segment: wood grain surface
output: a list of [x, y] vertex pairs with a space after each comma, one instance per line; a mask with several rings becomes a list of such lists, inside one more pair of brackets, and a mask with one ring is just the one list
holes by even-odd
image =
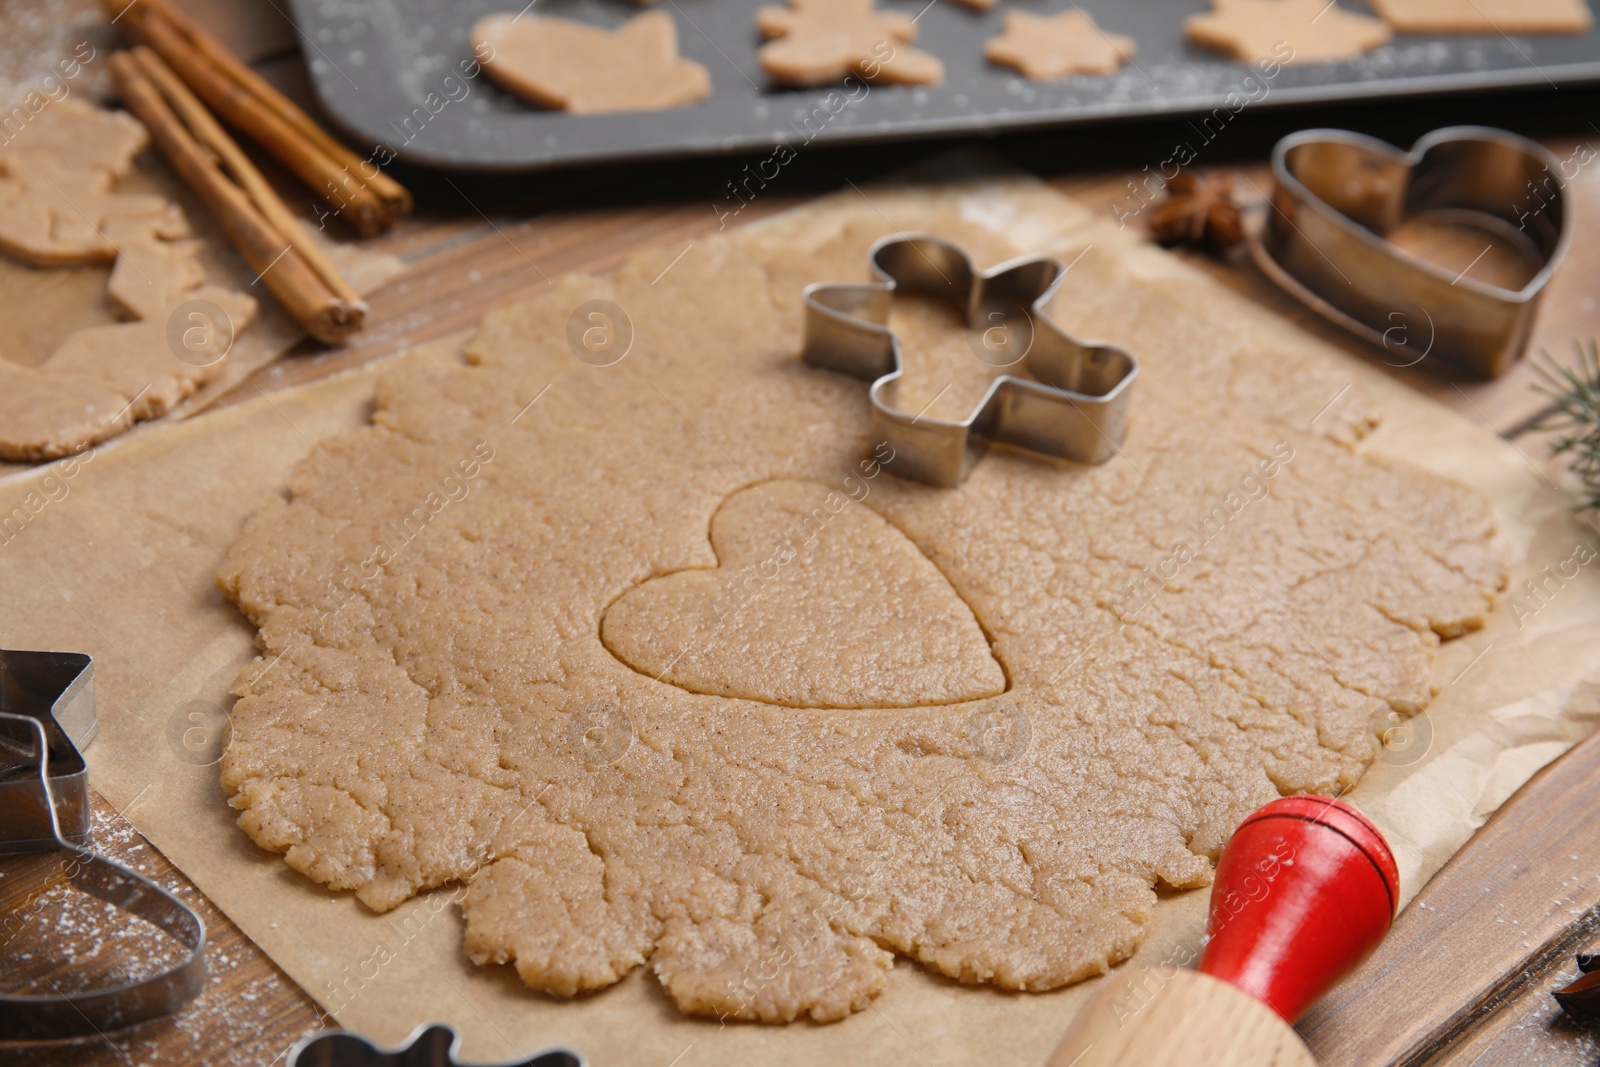
[[1600, 737], [1597, 733], [1533, 777], [1428, 884], [1396, 922], [1377, 955], [1315, 1007], [1300, 1024], [1300, 1031], [1324, 1065], [1418, 1065], [1430, 1062], [1502, 1064], [1594, 1063], [1599, 1033], [1569, 1024], [1552, 1006], [1547, 992], [1572, 980], [1575, 954], [1600, 938], [1600, 837], [1593, 818], [1600, 809]]
[[[1571, 953], [1600, 938], [1600, 834], [1592, 829], [1600, 801], [1600, 738], [1579, 747], [1527, 784], [1415, 899], [1378, 955], [1303, 1022], [1300, 1030], [1324, 1064], [1530, 1064], [1542, 1067], [1596, 1062], [1596, 1032], [1569, 1025], [1554, 1009], [1547, 991], [1572, 976]], [[401, 173], [419, 194], [419, 214], [366, 246], [401, 257], [409, 268], [371, 298], [370, 328], [342, 349], [304, 343], [218, 401], [226, 405], [350, 369], [470, 325], [486, 311], [520, 300], [569, 270], [604, 270], [634, 250], [659, 244], [692, 255], [696, 240], [720, 226], [713, 206], [744, 160], [520, 179]], [[314, 1003], [104, 801], [96, 799], [96, 846], [171, 887], [200, 911], [209, 934], [207, 987], [199, 1000], [173, 1018], [78, 1042], [0, 1046], [0, 1063], [33, 1065], [128, 1064], [267, 1064], [280, 1062], [298, 1036], [328, 1024]], [[119, 945], [153, 945], [147, 936], [64, 886], [51, 856], [0, 859], [0, 916], [22, 918], [0, 934], [6, 984], [71, 975], [88, 982], [119, 974]], [[1402, 143], [1445, 121], [1485, 121], [1536, 132], [1563, 159], [1585, 138], [1600, 139], [1586, 116], [1600, 113], [1600, 94], [1566, 91], [1533, 100], [1506, 96], [1406, 106], [1387, 103], [1345, 112], [1243, 115], [1230, 139], [1203, 163], [1238, 166], [1253, 189], [1271, 187], [1263, 160], [1277, 136], [1307, 125], [1349, 125]], [[1039, 135], [1006, 140], [997, 149], [1095, 209], [1111, 210], [1182, 131], [1176, 120], [1074, 138]], [[1539, 477], [1557, 479], [1536, 424], [1549, 405], [1529, 387], [1533, 371], [1526, 362], [1495, 382], [1463, 381], [1419, 367], [1390, 372], [1453, 409], [1494, 428], [1521, 450]], [[1577, 182], [1577, 236], [1567, 262], [1550, 287], [1532, 346], [1565, 355], [1576, 340], [1600, 334], [1600, 182]], [[315, 111], [281, 0], [194, 0], [183, 4], [258, 62], [258, 70]], [[807, 154], [735, 219], [742, 224], [943, 150], [932, 145]], [[1381, 363], [1381, 356], [1336, 332], [1242, 265], [1179, 253], [1223, 282], [1339, 346]], [[268, 174], [305, 218], [313, 217], [306, 194], [268, 164]], [[1423, 236], [1420, 245], [1443, 260], [1463, 254], [1449, 240]], [[0, 40], [8, 34], [12, 4], [0, 3]]]
[[[180, 1067], [191, 1065], [262, 1065], [281, 1062], [293, 1042], [306, 1032], [333, 1025], [317, 1005], [98, 794], [93, 795], [94, 846], [100, 853], [154, 880], [177, 895], [199, 914], [206, 928], [206, 978], [202, 994], [181, 1013], [137, 1026], [80, 1040], [24, 1043], [0, 1042], [0, 1063], [22, 1067], [87, 1067], [98, 1064]], [[7, 989], [39, 989], [49, 982], [86, 988], [128, 977], [127, 960], [167, 959], [175, 944], [141, 920], [134, 920], [70, 886], [54, 853], [0, 858], [0, 916], [7, 920], [0, 929], [0, 952]]]

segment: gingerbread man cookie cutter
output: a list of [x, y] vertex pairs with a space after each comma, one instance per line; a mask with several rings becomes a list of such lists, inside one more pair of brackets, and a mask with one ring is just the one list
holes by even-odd
[[[869, 381], [873, 434], [894, 450], [888, 468], [897, 475], [947, 489], [960, 485], [990, 442], [1079, 463], [1099, 464], [1115, 453], [1123, 437], [1138, 363], [1130, 353], [1114, 345], [1077, 340], [1052, 321], [1044, 309], [1061, 285], [1068, 268], [1052, 257], [1018, 257], [982, 273], [961, 247], [937, 237], [921, 234], [886, 237], [873, 244], [868, 256], [877, 282], [858, 284], [818, 283], [804, 289], [804, 361]], [[1013, 322], [1020, 316], [1029, 328], [1025, 351], [1013, 361], [1032, 376], [998, 375], [965, 419], [950, 421], [904, 411], [896, 406], [897, 386], [904, 372], [900, 341], [887, 325], [892, 296], [899, 290], [930, 295], [955, 309], [969, 328], [980, 328], [999, 316]]]
[[201, 917], [174, 895], [147, 878], [92, 851], [87, 767], [80, 750], [92, 740], [96, 727], [92, 657], [78, 653], [0, 650], [0, 854], [57, 850], [61, 856], [63, 872], [74, 887], [161, 928], [186, 950], [176, 964], [146, 976], [108, 985], [42, 995], [11, 992], [0, 993], [0, 1040], [37, 1040], [101, 1034], [179, 1010], [199, 993], [205, 980], [205, 931]]

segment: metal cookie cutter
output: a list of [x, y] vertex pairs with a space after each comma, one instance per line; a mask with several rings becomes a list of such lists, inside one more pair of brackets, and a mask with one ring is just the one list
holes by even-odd
[[0, 650], [0, 854], [60, 850], [63, 871], [74, 886], [160, 928], [188, 950], [185, 960], [168, 970], [118, 985], [44, 995], [0, 993], [0, 1040], [38, 1040], [101, 1033], [175, 1011], [198, 995], [204, 981], [204, 926], [196, 912], [155, 883], [92, 851], [87, 769], [80, 751], [92, 739], [96, 729], [91, 658], [84, 654]]
[[[870, 248], [870, 263], [880, 282], [861, 284], [814, 284], [805, 288], [804, 361], [870, 381], [873, 433], [892, 447], [891, 472], [939, 487], [955, 487], [961, 483], [984, 450], [975, 437], [1086, 464], [1108, 460], [1122, 440], [1138, 362], [1124, 349], [1105, 344], [1081, 342], [1059, 328], [1043, 310], [1066, 275], [1066, 267], [1051, 257], [1022, 257], [981, 273], [958, 245], [927, 234], [880, 239]], [[1036, 381], [1005, 374], [994, 379], [970, 415], [956, 423], [904, 412], [894, 404], [903, 366], [899, 340], [887, 326], [892, 294], [901, 289], [931, 295], [956, 309], [970, 329], [1021, 314], [1032, 327], [1030, 342], [1019, 359]]]
[[[455, 1057], [462, 1039], [453, 1028], [444, 1024], [436, 1023], [417, 1028], [395, 1051], [385, 1052], [361, 1035], [345, 1031], [339, 1031], [303, 1038], [291, 1049], [285, 1067], [469, 1067]], [[583, 1057], [564, 1049], [553, 1049], [495, 1067], [586, 1067]]]
[[[1374, 138], [1339, 130], [1307, 130], [1279, 140], [1272, 157], [1276, 185], [1266, 223], [1252, 239], [1253, 260], [1272, 281], [1332, 322], [1415, 363], [1428, 354], [1487, 377], [1498, 376], [1519, 358], [1528, 339], [1543, 289], [1563, 257], [1571, 238], [1573, 208], [1555, 159], [1537, 143], [1495, 128], [1465, 126], [1440, 129], [1424, 136], [1408, 154]], [[1403, 222], [1423, 216], [1440, 222], [1471, 225], [1507, 243], [1526, 259], [1531, 277], [1519, 290], [1509, 290], [1442, 269], [1390, 243], [1386, 237]]]

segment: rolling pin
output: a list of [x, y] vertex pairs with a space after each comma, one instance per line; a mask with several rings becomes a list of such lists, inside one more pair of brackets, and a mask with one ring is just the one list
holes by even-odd
[[1221, 852], [1212, 889], [1207, 941], [1196, 970], [1178, 970], [1169, 978], [1152, 971], [1131, 1000], [1125, 986], [1110, 981], [1085, 1005], [1047, 1064], [1057, 1067], [1315, 1067], [1314, 1058], [1291, 1024], [1374, 950], [1391, 926], [1398, 902], [1399, 876], [1391, 851], [1377, 828], [1355, 808], [1332, 798], [1304, 795], [1280, 798], [1259, 809], [1243, 822]]

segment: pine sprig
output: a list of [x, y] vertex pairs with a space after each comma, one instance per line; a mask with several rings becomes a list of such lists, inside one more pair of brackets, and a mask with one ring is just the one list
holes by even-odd
[[1556, 408], [1537, 424], [1536, 429], [1565, 431], [1551, 446], [1552, 454], [1566, 454], [1572, 457], [1570, 466], [1586, 488], [1587, 494], [1583, 507], [1600, 508], [1600, 346], [1595, 339], [1574, 342], [1576, 360], [1573, 366], [1562, 365], [1544, 349], [1533, 365], [1539, 380], [1532, 386], [1554, 402]]

